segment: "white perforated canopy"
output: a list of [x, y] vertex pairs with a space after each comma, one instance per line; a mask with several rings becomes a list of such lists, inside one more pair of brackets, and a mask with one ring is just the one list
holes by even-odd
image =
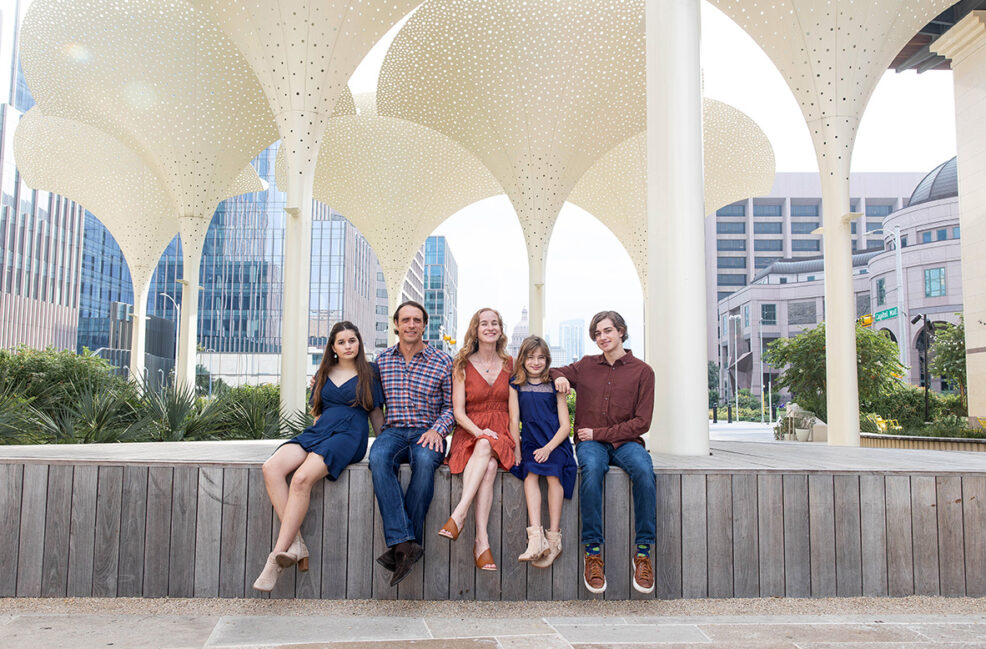
[[[324, 138], [324, 151], [318, 160], [313, 197], [330, 205], [346, 217], [368, 239], [385, 273], [390, 301], [396, 304], [399, 300], [406, 273], [415, 254], [434, 229], [452, 214], [474, 202], [503, 192], [493, 176], [474, 156], [443, 134], [407, 120], [377, 115], [371, 96], [360, 96], [360, 114], [330, 119]], [[279, 185], [285, 173], [284, 157], [279, 150], [276, 165], [276, 177]]]
[[411, 17], [395, 38], [382, 66], [377, 93], [380, 115], [404, 118], [435, 129], [461, 144], [488, 167], [514, 205], [527, 243], [533, 273], [543, 269], [548, 241], [560, 208], [580, 176], [603, 154], [645, 127], [643, 1], [572, 0], [565, 2], [526, 2], [522, 0], [428, 0]]
[[[704, 99], [704, 148], [705, 213], [710, 214], [720, 207], [745, 198], [769, 193], [773, 183], [775, 168], [773, 150], [767, 137], [755, 122], [742, 112], [722, 102]], [[646, 131], [628, 139], [603, 156], [585, 173], [567, 200], [591, 213], [611, 229], [627, 250], [638, 271], [642, 284], [646, 284], [648, 233], [646, 206]]]

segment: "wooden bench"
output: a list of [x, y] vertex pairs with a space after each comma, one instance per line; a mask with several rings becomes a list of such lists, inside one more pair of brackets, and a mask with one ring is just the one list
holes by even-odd
[[[607, 477], [605, 506], [607, 599], [728, 597], [901, 595], [986, 595], [986, 459], [977, 454], [925, 452], [720, 442], [706, 459], [654, 455], [658, 490], [655, 594], [646, 597], [631, 589], [632, 503], [627, 475], [613, 467]], [[200, 443], [0, 448], [0, 596], [195, 597], [268, 597], [251, 589], [278, 530], [259, 467], [276, 442]], [[541, 570], [515, 561], [526, 546], [526, 511], [521, 482], [503, 471], [497, 478], [490, 532], [497, 573], [477, 571], [472, 561], [473, 525], [454, 544], [435, 535], [459, 497], [462, 481], [441, 467], [436, 475], [434, 500], [428, 515], [425, 558], [408, 579], [395, 589], [373, 558], [385, 549], [368, 466], [352, 465], [337, 481], [317, 484], [302, 532], [312, 553], [309, 572], [286, 571], [271, 598], [536, 600], [594, 598], [583, 586], [578, 527], [578, 495], [565, 503], [562, 531], [566, 550], [551, 569]]]

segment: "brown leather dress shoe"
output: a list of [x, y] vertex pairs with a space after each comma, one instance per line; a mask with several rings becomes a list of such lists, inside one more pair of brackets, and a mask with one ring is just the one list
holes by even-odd
[[634, 556], [633, 588], [639, 592], [647, 594], [654, 592], [655, 584], [651, 561], [649, 556]]
[[376, 562], [388, 571], [393, 572], [396, 566], [396, 561], [394, 548], [388, 548], [385, 552], [376, 558]]
[[390, 586], [395, 586], [410, 574], [414, 564], [423, 556], [424, 551], [422, 546], [414, 541], [408, 542], [407, 550], [403, 552], [399, 551], [395, 551], [395, 565], [392, 578], [390, 582]]
[[604, 571], [604, 563], [601, 555], [590, 555], [586, 554], [585, 559], [584, 582], [587, 589], [591, 592], [597, 594], [605, 592], [607, 586]]

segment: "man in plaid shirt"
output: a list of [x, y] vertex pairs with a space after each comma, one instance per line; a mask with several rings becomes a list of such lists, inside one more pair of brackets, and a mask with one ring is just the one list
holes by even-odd
[[[422, 337], [429, 317], [423, 306], [415, 301], [406, 301], [398, 307], [393, 316], [399, 343], [378, 355], [377, 362], [386, 399], [385, 424], [370, 448], [369, 459], [375, 494], [381, 514], [388, 550], [376, 560], [393, 575], [389, 585], [394, 586], [406, 577], [423, 554], [423, 524], [433, 496], [435, 469], [442, 463], [445, 453], [445, 439], [454, 427], [451, 392], [451, 359], [446, 353], [424, 344]], [[401, 489], [398, 473], [400, 464], [406, 462], [411, 465], [411, 479], [405, 494]]]

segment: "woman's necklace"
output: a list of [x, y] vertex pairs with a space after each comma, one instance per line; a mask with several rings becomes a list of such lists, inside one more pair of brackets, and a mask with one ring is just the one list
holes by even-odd
[[482, 363], [481, 367], [482, 367], [485, 374], [488, 374], [494, 370], [492, 369], [496, 369], [496, 361], [500, 361], [499, 357], [494, 357], [492, 361], [480, 359]]

